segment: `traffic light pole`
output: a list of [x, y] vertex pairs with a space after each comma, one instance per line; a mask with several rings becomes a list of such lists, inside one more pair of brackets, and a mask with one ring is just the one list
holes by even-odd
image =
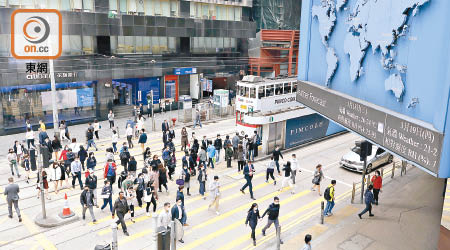
[[362, 176], [361, 189], [361, 204], [363, 204], [364, 192], [365, 180], [367, 164], [367, 156], [364, 156], [363, 165], [364, 163], [363, 168]]
[[42, 173], [43, 169], [43, 159], [41, 147], [43, 147], [39, 144], [37, 148], [38, 156], [38, 162], [37, 160], [38, 167], [38, 171], [39, 183], [41, 198], [42, 211], [42, 215], [44, 220], [46, 219], [46, 214], [45, 199], [44, 186]]

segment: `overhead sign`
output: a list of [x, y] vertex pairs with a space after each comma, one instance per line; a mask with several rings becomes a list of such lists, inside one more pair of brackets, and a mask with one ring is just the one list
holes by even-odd
[[182, 75], [193, 74], [197, 74], [197, 68], [175, 68], [174, 71], [174, 75]]
[[350, 96], [324, 87], [316, 84], [304, 81], [298, 81], [297, 101], [314, 110], [343, 126], [355, 132], [394, 153], [424, 168], [435, 175], [437, 175], [440, 167], [441, 152], [443, 140], [443, 134], [434, 129], [430, 124], [424, 122]]

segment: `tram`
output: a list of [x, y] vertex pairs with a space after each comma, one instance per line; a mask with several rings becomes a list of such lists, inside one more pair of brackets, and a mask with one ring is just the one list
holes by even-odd
[[263, 144], [261, 145], [260, 152], [270, 154], [277, 145], [283, 148], [290, 148], [327, 135], [331, 133], [342, 131], [342, 128], [296, 101], [297, 83], [297, 76], [292, 76], [288, 77], [284, 76], [273, 78], [263, 78], [259, 76], [248, 75], [236, 83], [236, 123], [238, 131], [243, 135], [253, 135], [255, 129], [261, 137]]

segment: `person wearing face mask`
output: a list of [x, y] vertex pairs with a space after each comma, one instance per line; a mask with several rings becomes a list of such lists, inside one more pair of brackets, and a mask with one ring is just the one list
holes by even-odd
[[182, 177], [184, 180], [184, 186], [187, 190], [187, 195], [190, 196], [191, 196], [190, 191], [190, 180], [191, 176], [187, 165], [184, 165], [183, 168], [182, 173]]
[[[174, 223], [181, 224], [181, 225], [177, 226], [179, 227], [175, 226], [177, 228], [182, 228], [183, 223], [182, 223], [182, 219], [185, 215], [184, 209], [182, 205], [182, 200], [179, 196], [176, 200], [176, 204], [172, 207], [171, 212], [172, 217], [171, 220], [176, 222]], [[183, 239], [180, 239], [179, 242], [184, 243]]]
[[378, 205], [378, 197], [380, 192], [383, 192], [381, 191], [382, 185], [382, 178], [379, 170], [377, 170], [375, 175], [372, 177], [371, 181], [373, 185], [373, 196], [374, 194], [373, 204]]
[[[273, 224], [275, 224], [276, 231], [277, 230], [279, 230], [279, 218], [278, 220], [279, 214], [280, 206], [278, 197], [274, 197], [274, 202], [268, 207], [264, 213], [261, 218], [263, 218], [267, 213], [268, 215], [268, 221], [266, 225], [266, 226], [263, 227], [262, 231], [262, 235], [265, 236], [266, 235], [265, 231]], [[283, 244], [283, 240], [282, 242], [280, 238], [280, 244]]]
[[245, 223], [246, 227], [249, 224], [252, 231], [251, 233], [251, 237], [253, 240], [253, 245], [256, 246], [256, 242], [255, 231], [258, 221], [261, 217], [260, 216], [257, 203], [253, 203], [251, 207], [248, 211], [247, 217]]

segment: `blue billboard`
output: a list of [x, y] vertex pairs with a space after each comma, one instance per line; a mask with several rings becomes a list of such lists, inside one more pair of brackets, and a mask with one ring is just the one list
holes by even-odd
[[82, 88], [80, 89], [76, 89], [78, 107], [89, 107], [94, 105], [94, 95], [93, 88]]
[[[440, 157], [439, 166], [436, 166], [436, 171], [424, 168], [427, 172], [442, 178], [450, 178], [450, 154], [445, 153], [450, 150], [450, 139], [447, 135], [450, 131], [449, 121], [450, 65], [450, 40], [448, 11], [450, 7], [450, 1], [446, 0], [329, 0], [307, 0], [302, 2], [299, 55], [299, 79], [325, 87], [330, 90], [356, 98], [362, 102], [375, 105], [387, 113], [395, 114], [405, 120], [445, 135], [437, 153]], [[416, 150], [428, 150], [430, 145], [418, 145]], [[417, 161], [411, 160], [418, 168], [423, 166]], [[377, 129], [383, 133], [385, 128], [378, 125]], [[405, 143], [413, 141], [414, 137], [405, 139]]]
[[343, 130], [340, 126], [330, 121], [322, 116], [318, 114], [311, 114], [309, 115], [303, 116], [287, 120], [286, 123], [286, 129], [285, 148], [289, 148], [293, 147], [312, 141], [316, 140], [329, 135], [334, 134]]
[[174, 75], [182, 75], [193, 74], [197, 74], [197, 68], [175, 68], [174, 71]]

